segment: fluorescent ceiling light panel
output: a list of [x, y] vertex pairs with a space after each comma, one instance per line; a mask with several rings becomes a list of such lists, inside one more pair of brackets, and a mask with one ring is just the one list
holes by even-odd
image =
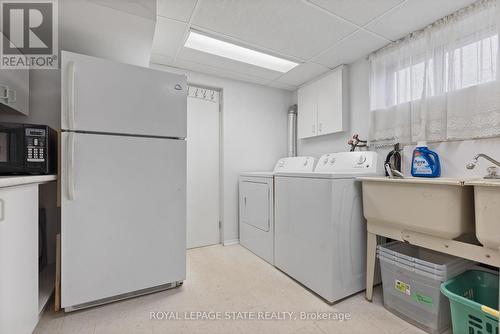
[[283, 73], [288, 71], [300, 64], [291, 61], [273, 56], [223, 41], [192, 31], [191, 30], [184, 46], [193, 49], [219, 56], [246, 63]]

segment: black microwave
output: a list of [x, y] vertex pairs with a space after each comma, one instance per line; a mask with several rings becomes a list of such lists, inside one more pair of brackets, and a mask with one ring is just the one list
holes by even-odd
[[56, 173], [57, 167], [57, 135], [56, 131], [45, 125], [22, 124], [0, 122], [0, 174], [4, 175], [11, 174], [51, 174]]

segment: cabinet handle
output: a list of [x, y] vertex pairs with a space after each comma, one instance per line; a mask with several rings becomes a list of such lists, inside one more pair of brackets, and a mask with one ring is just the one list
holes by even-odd
[[244, 197], [244, 204], [246, 207], [247, 201], [247, 197]]
[[322, 131], [322, 123], [319, 123], [318, 128], [318, 132], [321, 133]]
[[0, 99], [5, 100], [3, 101], [7, 102], [9, 94], [8, 91], [9, 93], [9, 88], [6, 86], [0, 86], [0, 89], [2, 89], [2, 96], [1, 94]]
[[2, 199], [0, 199], [0, 222], [4, 221], [5, 217], [5, 209], [4, 200]]
[[0, 96], [0, 100], [4, 100], [2, 101], [6, 104], [12, 103], [15, 103], [17, 99], [15, 90], [11, 89], [7, 86], [0, 86], [0, 88], [2, 91], [2, 95]]

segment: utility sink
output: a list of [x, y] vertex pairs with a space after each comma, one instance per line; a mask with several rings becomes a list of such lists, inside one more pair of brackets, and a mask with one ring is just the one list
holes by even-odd
[[500, 180], [495, 180], [481, 179], [479, 180], [466, 181], [466, 185], [474, 186], [475, 208], [476, 230], [476, 236], [480, 243], [485, 247], [495, 249], [500, 249]]
[[[473, 231], [474, 227], [474, 210], [473, 187], [464, 187], [464, 182], [460, 180], [440, 178], [433, 179], [415, 178], [393, 179], [385, 177], [360, 177], [363, 187], [363, 197], [364, 215], [369, 225], [375, 225], [384, 228], [400, 229], [401, 231], [416, 232], [442, 238], [453, 239]], [[500, 203], [500, 187], [498, 189], [497, 203]], [[500, 204], [498, 206], [496, 214], [500, 213]]]

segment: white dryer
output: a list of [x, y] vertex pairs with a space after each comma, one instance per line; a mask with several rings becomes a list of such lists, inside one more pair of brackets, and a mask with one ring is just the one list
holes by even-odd
[[280, 159], [277, 163], [273, 172], [244, 172], [240, 174], [239, 181], [239, 224], [240, 244], [268, 262], [274, 265], [274, 174], [279, 171], [298, 172], [309, 172], [313, 171], [314, 165], [314, 158], [310, 157], [291, 157]]
[[280, 269], [331, 303], [363, 290], [366, 283], [366, 225], [363, 217], [361, 183], [355, 180], [356, 176], [376, 175], [377, 157], [375, 152], [365, 152], [328, 153], [319, 159], [314, 172], [304, 173], [276, 172], [275, 180], [275, 265]]

